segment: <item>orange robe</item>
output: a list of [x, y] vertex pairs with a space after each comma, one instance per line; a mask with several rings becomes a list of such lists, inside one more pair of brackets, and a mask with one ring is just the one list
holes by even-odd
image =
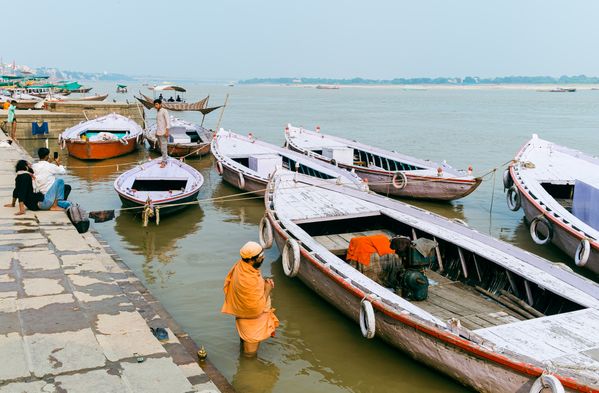
[[361, 236], [352, 238], [349, 244], [346, 259], [348, 261], [356, 261], [366, 266], [370, 266], [371, 256], [375, 252], [381, 256], [394, 253], [395, 251], [390, 248], [390, 240], [384, 235], [373, 235], [369, 236]]
[[231, 268], [225, 279], [224, 284], [225, 301], [220, 312], [236, 316], [236, 326], [240, 337], [244, 342], [257, 343], [275, 335], [275, 330], [279, 325], [279, 321], [275, 315], [271, 303], [270, 296], [265, 296], [265, 282], [259, 270], [255, 268], [250, 264], [240, 260]]

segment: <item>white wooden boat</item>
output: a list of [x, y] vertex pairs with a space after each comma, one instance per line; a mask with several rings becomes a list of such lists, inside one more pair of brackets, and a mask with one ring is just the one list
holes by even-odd
[[599, 206], [598, 202], [599, 192], [599, 158], [543, 140], [535, 134], [519, 151], [509, 168], [509, 172], [504, 173], [504, 186], [508, 189], [507, 196], [508, 207], [515, 212], [521, 207], [530, 226], [530, 233], [534, 241], [540, 245], [553, 243], [573, 259], [578, 266], [583, 266], [599, 274]]
[[346, 186], [350, 185], [359, 188], [364, 188], [365, 186], [359, 177], [345, 170], [328, 165], [317, 160], [277, 146], [258, 140], [252, 135], [246, 137], [220, 128], [212, 142], [211, 151], [216, 160], [217, 170], [226, 182], [242, 190], [263, 194], [264, 190], [269, 179], [277, 169], [282, 168], [326, 180], [332, 179]]
[[120, 198], [124, 207], [150, 206], [154, 209], [160, 206], [160, 214], [173, 213], [190, 205], [168, 206], [174, 204], [178, 204], [195, 201], [204, 180], [203, 176], [194, 168], [177, 159], [169, 157], [165, 168], [160, 167], [161, 159], [156, 159], [137, 166], [120, 175], [114, 182], [114, 187]]
[[[560, 266], [506, 243], [471, 229], [465, 225], [393, 199], [301, 176], [277, 172], [269, 184], [265, 196], [266, 215], [260, 224], [260, 239], [267, 248], [274, 240], [281, 251], [285, 275], [297, 277], [310, 288], [360, 325], [363, 335], [369, 338], [376, 336], [420, 361], [481, 392], [540, 392], [543, 384], [553, 385], [553, 392], [566, 391], [599, 392], [599, 285]], [[427, 300], [408, 300], [364, 275], [344, 260], [350, 239], [366, 234], [379, 233], [435, 240], [438, 245], [434, 250], [437, 261], [424, 271], [430, 283]], [[508, 308], [506, 299], [515, 299]]]
[[[169, 136], [167, 144], [168, 155], [174, 157], [200, 157], [210, 153], [210, 145], [214, 136], [214, 132], [194, 123], [189, 122], [170, 115], [170, 120], [171, 126], [169, 130]], [[156, 122], [144, 131], [144, 135], [152, 150], [160, 152], [160, 147], [156, 137]]]
[[59, 143], [62, 148], [67, 148], [70, 155], [83, 160], [93, 160], [106, 159], [119, 156], [130, 153], [136, 149], [138, 143], [142, 141], [143, 135], [143, 131], [139, 125], [130, 118], [114, 113], [83, 122], [65, 130], [59, 137]]
[[477, 188], [483, 179], [471, 176], [471, 168], [467, 171], [458, 171], [446, 164], [413, 158], [396, 152], [388, 151], [338, 137], [320, 133], [293, 126], [289, 124], [285, 129], [286, 141], [286, 146], [291, 149], [348, 170], [352, 170], [362, 178], [367, 180], [371, 190], [386, 195], [424, 199], [439, 200], [453, 200], [467, 196]]

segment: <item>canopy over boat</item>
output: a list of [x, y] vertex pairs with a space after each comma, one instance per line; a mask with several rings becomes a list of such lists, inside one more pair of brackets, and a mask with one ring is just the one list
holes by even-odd
[[[353, 319], [360, 322], [363, 334], [370, 332], [435, 368], [478, 390], [501, 392], [529, 391], [536, 379], [550, 369], [555, 382], [570, 391], [596, 391], [599, 387], [596, 371], [599, 367], [599, 336], [593, 333], [599, 326], [599, 285], [544, 259], [445, 218], [399, 201], [302, 176], [277, 171], [265, 193], [265, 205], [271, 233], [283, 255], [284, 272], [288, 275], [297, 275], [305, 284]], [[428, 298], [415, 300], [372, 279], [344, 260], [351, 240], [366, 233], [375, 232], [391, 236], [403, 236], [413, 240], [422, 238], [436, 241], [436, 261], [425, 270], [430, 282]], [[535, 314], [513, 314], [513, 304], [497, 301], [503, 292]]]
[[115, 137], [120, 139], [125, 138], [135, 138], [143, 134], [142, 128], [133, 120], [124, 116], [114, 113], [110, 114], [83, 122], [65, 130], [61, 135], [61, 140], [80, 140], [82, 135], [87, 133], [98, 134], [103, 132], [113, 134]]
[[159, 86], [150, 87], [150, 90], [159, 91], [169, 91], [186, 92], [186, 89], [182, 87], [174, 85], [157, 85]]
[[530, 231], [534, 241], [540, 244], [552, 242], [572, 257], [579, 266], [584, 266], [599, 273], [599, 210], [597, 203], [599, 192], [599, 158], [541, 139], [535, 133], [518, 153], [510, 169], [510, 174], [504, 176], [504, 184], [508, 189], [508, 207], [512, 210], [518, 210], [522, 205], [527, 218], [531, 223]]

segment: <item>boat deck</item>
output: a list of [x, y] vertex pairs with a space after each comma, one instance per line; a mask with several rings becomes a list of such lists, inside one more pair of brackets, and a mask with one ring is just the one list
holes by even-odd
[[502, 326], [497, 326], [476, 330], [475, 333], [495, 343], [501, 348], [539, 360], [553, 368], [568, 370], [573, 373], [587, 378], [597, 384], [599, 377], [599, 334], [599, 310], [589, 308], [577, 311], [523, 321]]
[[[427, 270], [426, 274], [430, 283], [428, 299], [421, 301], [411, 301], [416, 305], [429, 313], [442, 320], [447, 320], [451, 318], [456, 318], [460, 320], [462, 326], [468, 329], [473, 330], [495, 326], [519, 321], [523, 319], [520, 315], [512, 311], [506, 307], [482, 295], [474, 289], [460, 282], [453, 281], [431, 270]], [[394, 236], [392, 232], [385, 230], [373, 230], [369, 231], [314, 236], [314, 239], [334, 254], [341, 257], [345, 256], [351, 239], [355, 237], [383, 234], [389, 236]]]

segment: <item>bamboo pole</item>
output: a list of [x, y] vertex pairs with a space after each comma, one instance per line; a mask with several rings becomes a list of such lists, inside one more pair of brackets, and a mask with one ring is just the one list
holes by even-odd
[[483, 288], [479, 286], [475, 286], [476, 290], [480, 292], [486, 296], [499, 303], [518, 314], [527, 319], [533, 319], [534, 317], [533, 315], [523, 310], [519, 307], [512, 303], [504, 300]]
[[217, 124], [215, 131], [218, 132], [220, 128], [220, 126], [224, 112], [228, 102], [229, 95], [227, 92], [225, 99]]
[[504, 290], [500, 290], [500, 293], [505, 296], [512, 301], [517, 304], [525, 310], [536, 317], [544, 317], [545, 315], [529, 305], [528, 304], [512, 294]]

